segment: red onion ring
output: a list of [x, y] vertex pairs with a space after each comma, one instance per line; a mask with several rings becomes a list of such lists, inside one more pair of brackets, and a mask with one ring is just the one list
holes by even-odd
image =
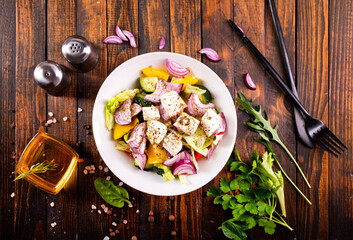
[[196, 174], [196, 170], [192, 162], [192, 161], [184, 159], [177, 162], [173, 165], [173, 175], [189, 175]]
[[165, 39], [163, 36], [160, 40], [159, 46], [159, 50], [162, 50], [164, 48], [165, 44]]
[[131, 104], [132, 100], [129, 98], [123, 102], [117, 109], [114, 114], [115, 120], [116, 123], [120, 125], [127, 125], [131, 123], [131, 112], [130, 107], [131, 109]]
[[138, 150], [140, 146], [143, 142], [145, 138], [146, 122], [139, 124], [136, 126], [134, 128], [131, 132], [129, 136], [129, 138], [127, 142], [131, 149], [138, 152]]
[[163, 162], [163, 165], [171, 167], [172, 166], [177, 162], [181, 160], [190, 160], [190, 161], [192, 160], [192, 156], [186, 151], [184, 151], [180, 153], [174, 156], [174, 157]]
[[125, 41], [129, 41], [127, 37], [125, 36], [121, 30], [118, 25], [117, 25], [115, 29], [115, 32], [118, 37], [122, 39], [121, 40]]
[[144, 170], [147, 160], [147, 158], [146, 154], [142, 153], [144, 154], [140, 154], [138, 153], [132, 152], [132, 154], [140, 169], [143, 170]]
[[161, 80], [160, 79], [156, 85], [156, 90], [151, 94], [145, 96], [144, 99], [148, 101], [156, 103], [160, 102], [160, 97], [169, 90], [169, 88], [166, 81], [162, 79]]
[[207, 104], [204, 104], [201, 102], [196, 94], [192, 93], [189, 98], [187, 105], [188, 105], [188, 110], [191, 115], [196, 117], [203, 116], [207, 111], [207, 110], [215, 108], [215, 105], [211, 103]]
[[198, 51], [200, 52], [198, 53], [205, 54], [208, 59], [212, 61], [217, 62], [221, 61], [221, 60], [218, 55], [218, 54], [214, 49], [210, 48], [204, 48]]
[[169, 74], [175, 77], [180, 78], [181, 78], [189, 74], [189, 72], [191, 71], [186, 68], [168, 58], [167, 57], [166, 64], [167, 70]]
[[119, 44], [123, 43], [122, 39], [120, 37], [116, 36], [110, 36], [106, 37], [103, 41], [103, 43], [108, 44], [108, 43], [111, 44]]
[[131, 106], [131, 117], [133, 117], [140, 113], [142, 111], [142, 107], [138, 104], [137, 103], [133, 103]]
[[249, 73], [248, 72], [245, 76], [245, 77], [244, 81], [246, 86], [250, 89], [252, 90], [256, 90], [256, 86], [252, 80], [252, 78], [251, 78]]
[[135, 48], [137, 47], [134, 35], [130, 32], [126, 30], [122, 30], [123, 34], [129, 39], [131, 47]]
[[160, 116], [163, 121], [166, 122], [169, 120], [169, 116], [162, 104], [160, 104], [159, 107]]

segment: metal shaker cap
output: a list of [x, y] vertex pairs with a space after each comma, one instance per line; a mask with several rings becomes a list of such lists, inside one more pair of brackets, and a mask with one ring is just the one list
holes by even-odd
[[55, 62], [47, 60], [49, 61], [44, 61], [38, 64], [35, 69], [33, 75], [34, 73], [34, 78], [38, 85], [47, 91], [49, 94], [57, 96], [57, 95], [61, 95], [67, 90], [68, 90], [71, 84], [71, 77], [67, 70], [64, 66], [60, 65]]
[[67, 38], [64, 42], [62, 46], [62, 53], [65, 58], [77, 72], [87, 72], [95, 68], [98, 61], [98, 53], [97, 49], [82, 36], [75, 35]]

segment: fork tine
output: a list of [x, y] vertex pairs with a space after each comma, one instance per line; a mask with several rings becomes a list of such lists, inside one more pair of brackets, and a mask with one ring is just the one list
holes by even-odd
[[321, 139], [317, 136], [319, 135], [315, 135], [315, 139], [314, 137], [313, 139], [319, 146], [332, 154], [337, 157], [338, 157], [338, 155], [328, 148], [325, 144], [321, 142]]
[[325, 135], [329, 142], [331, 142], [334, 146], [335, 144], [335, 147], [340, 149], [343, 153], [344, 149], [341, 146], [336, 143], [334, 139], [332, 139], [332, 132], [326, 127], [322, 129], [324, 135]]
[[343, 147], [346, 149], [349, 149], [333, 134], [326, 126], [325, 128], [326, 132], [328, 133], [331, 138], [337, 142]]
[[331, 149], [331, 150], [335, 152], [339, 155], [341, 154], [341, 150], [340, 152], [339, 149], [335, 148], [332, 144], [332, 142], [325, 133], [321, 133], [323, 134], [318, 134], [320, 135], [320, 139], [323, 144], [327, 147]]

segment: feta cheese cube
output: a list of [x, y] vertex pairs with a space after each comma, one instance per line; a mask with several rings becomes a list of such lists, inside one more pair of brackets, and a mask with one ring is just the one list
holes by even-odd
[[145, 121], [154, 120], [158, 120], [160, 118], [159, 109], [157, 107], [153, 106], [149, 107], [144, 107], [142, 108], [143, 114], [143, 118]]
[[167, 128], [164, 124], [160, 122], [155, 120], [152, 120], [147, 122], [147, 129], [146, 134], [148, 139], [152, 144], [156, 143], [158, 144], [163, 140], [167, 133]]
[[209, 137], [215, 133], [221, 126], [221, 118], [213, 109], [209, 109], [203, 116], [201, 119], [201, 124], [202, 128], [208, 137]]
[[186, 104], [183, 100], [179, 95], [178, 93], [174, 91], [171, 91], [166, 93], [161, 96], [161, 103], [163, 107], [169, 116], [170, 117], [172, 118], [177, 116], [180, 115], [187, 106]]
[[173, 156], [177, 155], [182, 149], [182, 143], [181, 139], [182, 139], [180, 135], [174, 131], [172, 131], [164, 138], [163, 143], [163, 147]]
[[183, 132], [188, 135], [193, 135], [197, 129], [200, 123], [200, 121], [193, 117], [183, 112], [177, 119], [174, 125], [178, 130]]

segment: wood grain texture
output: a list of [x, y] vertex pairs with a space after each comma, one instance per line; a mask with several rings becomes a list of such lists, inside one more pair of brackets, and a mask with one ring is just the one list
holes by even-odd
[[352, 161], [353, 137], [353, 110], [352, 106], [353, 98], [353, 86], [352, 82], [353, 66], [353, 43], [352, 39], [353, 35], [353, 1], [330, 1], [330, 14], [329, 18], [330, 22], [329, 41], [329, 107], [329, 127], [337, 137], [345, 143], [348, 149], [340, 158], [330, 157], [329, 167], [330, 167], [329, 185], [330, 189], [329, 208], [329, 222], [330, 220], [329, 235], [329, 239], [348, 239], [352, 237], [353, 214], [353, 165]]
[[[45, 5], [44, 1], [39, 1], [33, 2], [18, 0], [16, 4], [16, 75], [15, 79], [16, 83], [16, 106], [15, 123], [16, 127], [15, 131], [16, 139], [16, 162], [27, 144], [36, 133], [41, 122], [45, 121], [46, 112], [46, 97], [44, 91], [34, 83], [33, 78], [34, 67], [39, 63], [45, 59], [45, 35], [46, 31], [45, 18]], [[15, 181], [16, 195], [14, 200], [15, 202], [14, 223], [15, 239], [44, 239], [46, 234], [45, 217], [45, 193], [31, 185], [26, 181]]]
[[[239, 91], [245, 94], [246, 97], [253, 99], [254, 103], [260, 104], [264, 103], [266, 97], [264, 93], [266, 81], [264, 71], [252, 54], [243, 43], [239, 37], [235, 35], [234, 60], [234, 81], [235, 93], [236, 97]], [[243, 29], [247, 36], [262, 53], [265, 53], [265, 45], [266, 41], [265, 34], [265, 25], [264, 21], [265, 17], [265, 1], [251, 1], [244, 0], [240, 1], [234, 1], [234, 17], [233, 21]], [[260, 143], [255, 142], [254, 137], [257, 137], [257, 134], [250, 132], [242, 123], [249, 120], [249, 116], [245, 113], [241, 111], [238, 111], [238, 104], [236, 104], [238, 124], [236, 146], [242, 159], [249, 159], [255, 148], [259, 152], [264, 152], [264, 148]], [[256, 91], [252, 91], [247, 88], [244, 83], [244, 78], [246, 73], [250, 73], [251, 76], [257, 87]], [[251, 239], [260, 239], [264, 238], [263, 231], [252, 230], [247, 233], [250, 240]]]
[[[171, 51], [174, 52], [184, 54], [200, 60], [201, 58], [197, 52], [201, 47], [201, 0], [193, 0], [191, 1], [170, 1], [170, 37]], [[202, 206], [203, 193], [202, 189], [199, 189], [194, 192], [176, 197], [174, 203], [176, 220], [174, 223], [174, 228], [177, 233], [177, 239], [202, 239], [202, 228], [203, 204]]]
[[79, 228], [78, 235], [83, 239], [99, 239], [108, 234], [109, 222], [103, 215], [99, 215], [96, 211], [91, 212], [91, 205], [100, 206], [104, 201], [94, 189], [94, 181], [98, 176], [105, 177], [107, 174], [102, 171], [97, 170], [95, 174], [90, 174], [84, 175], [83, 172], [85, 166], [93, 164], [97, 166], [102, 164], [94, 142], [93, 135], [89, 133], [93, 130], [85, 130], [84, 125], [92, 123], [92, 113], [95, 97], [100, 87], [107, 75], [107, 50], [105, 45], [101, 42], [107, 35], [107, 7], [105, 1], [82, 0], [77, 0], [77, 34], [83, 36], [97, 48], [99, 56], [99, 61], [96, 67], [90, 72], [78, 74], [77, 91], [77, 106], [84, 110], [80, 113], [77, 113], [78, 125], [77, 124], [78, 136], [78, 141], [83, 142], [78, 152], [80, 156], [85, 161], [78, 165], [78, 212], [79, 216], [78, 224]]
[[[292, 154], [296, 159], [296, 132], [292, 105], [290, 101], [284, 94], [282, 90], [278, 87], [273, 79], [266, 73], [264, 88], [265, 101], [264, 108], [269, 115], [273, 126], [278, 124], [278, 132], [279, 136]], [[295, 0], [286, 0], [284, 1], [275, 1], [276, 6], [283, 33], [291, 68], [295, 69], [295, 38], [296, 20], [295, 11], [296, 5]], [[268, 0], [266, 0], [265, 9], [266, 47], [265, 56], [280, 75], [289, 83], [284, 70], [283, 59], [281, 54]], [[294, 229], [297, 229], [296, 220], [296, 203], [297, 199], [300, 195], [297, 196], [297, 192], [286, 179], [284, 185], [287, 217], [286, 218], [287, 223]], [[278, 145], [274, 143], [272, 145], [280, 163], [284, 170], [294, 183], [296, 182], [296, 167], [282, 148]], [[290, 231], [283, 227], [277, 226], [276, 231], [275, 238], [280, 239], [288, 238], [293, 239], [296, 235], [295, 231]], [[295, 79], [295, 71], [293, 75]]]
[[[303, 104], [312, 115], [320, 119], [325, 123], [328, 123], [328, 81], [329, 77], [328, 68], [328, 59], [329, 55], [328, 48], [328, 1], [324, 0], [320, 1], [313, 1], [298, 1], [297, 10], [297, 80], [299, 97]], [[297, 177], [298, 181], [298, 186], [310, 199], [313, 205], [309, 206], [301, 197], [297, 201], [297, 220], [298, 222], [297, 239], [328, 239], [329, 235], [329, 212], [328, 208], [329, 200], [329, 161], [334, 159], [318, 147], [314, 149], [310, 150], [299, 143], [297, 153], [299, 163], [312, 186], [313, 187], [309, 190], [298, 173]]]
[[[139, 31], [138, 24], [138, 0], [126, 0], [118, 1], [112, 0], [107, 2], [107, 35], [114, 35], [116, 25], [119, 25], [122, 30], [125, 29], [133, 33], [136, 38], [137, 43], [139, 46], [138, 31]], [[127, 225], [120, 223], [119, 227], [120, 231], [118, 238], [125, 239], [131, 239], [132, 236], [139, 236], [139, 219], [140, 215], [136, 213], [136, 210], [140, 208], [139, 203], [139, 192], [136, 190], [125, 185], [124, 187], [128, 190], [130, 196], [130, 200], [133, 199], [132, 203], [133, 207], [132, 208], [126, 207], [122, 210], [118, 210], [120, 216], [128, 221]], [[118, 65], [131, 58], [138, 55], [138, 49], [131, 48], [129, 42], [126, 42], [121, 45], [103, 45], [107, 50], [107, 73], [110, 74]], [[113, 230], [112, 223], [113, 221], [118, 222], [119, 219], [112, 217], [109, 220], [109, 225]], [[119, 180], [114, 176], [114, 182], [119, 182]], [[114, 175], [110, 174], [113, 178]]]
[[[78, 230], [77, 173], [77, 167], [74, 173], [65, 187], [59, 194], [55, 196], [48, 194], [47, 205], [47, 239], [74, 239]], [[76, 20], [75, 15], [76, 7], [74, 1], [67, 1], [63, 2], [55, 0], [56, 1], [48, 1], [47, 6], [47, 59], [54, 61], [65, 66], [69, 67], [68, 63], [61, 53], [61, 46], [67, 37], [75, 34], [76, 30]], [[57, 123], [52, 125], [47, 128], [47, 132], [71, 145], [74, 149], [77, 141], [77, 123], [76, 119], [77, 107], [76, 99], [77, 85], [77, 74], [71, 71], [72, 83], [70, 88], [63, 96], [57, 97], [48, 95], [47, 100], [47, 113], [52, 112]], [[69, 121], [63, 121], [63, 117], [68, 117]], [[54, 222], [57, 224], [54, 228], [50, 224]], [[54, 207], [49, 206], [53, 201]], [[47, 115], [47, 119], [51, 119], [51, 117]]]
[[[204, 63], [212, 69], [224, 82], [228, 88], [233, 98], [234, 96], [234, 66], [235, 56], [234, 52], [235, 48], [235, 35], [231, 28], [227, 24], [226, 19], [233, 19], [234, 10], [233, 9], [233, 2], [229, 1], [220, 1], [215, 4], [213, 0], [202, 1], [202, 48], [209, 47], [215, 49], [218, 53], [221, 59], [221, 64], [212, 62], [205, 57], [202, 57]], [[224, 220], [226, 220], [229, 216], [224, 211], [220, 211], [221, 207], [222, 206], [213, 204], [213, 198], [206, 197], [207, 191], [211, 185], [218, 185], [221, 177], [231, 176], [228, 167], [225, 167], [212, 181], [203, 188], [203, 207], [202, 230], [202, 239], [219, 239], [222, 233], [218, 228]], [[225, 27], [220, 28], [222, 25]]]
[[14, 172], [14, 166], [15, 160], [11, 158], [12, 153], [15, 149], [15, 129], [10, 126], [15, 123], [15, 115], [12, 111], [15, 107], [15, 70], [16, 46], [13, 41], [16, 37], [16, 14], [15, 2], [1, 1], [2, 8], [0, 8], [0, 14], [1, 18], [0, 27], [0, 106], [0, 159], [1, 164], [0, 171], [0, 226], [0, 238], [5, 240], [5, 236], [12, 240], [14, 237], [14, 199], [10, 197], [15, 190], [13, 182], [14, 175], [10, 173]]
[[[170, 17], [169, 8], [169, 1], [165, 0], [148, 0], [146, 1], [139, 1], [139, 40], [140, 38], [139, 53], [141, 54], [150, 52], [159, 51], [158, 47], [161, 37], [165, 37], [166, 43], [165, 47], [162, 51], [170, 51], [169, 15]], [[166, 197], [154, 196], [148, 194], [140, 193], [140, 207], [141, 211], [140, 216], [140, 233], [139, 237], [142, 239], [168, 239], [171, 237], [172, 223], [168, 220], [168, 216], [174, 212], [172, 205], [174, 203]], [[151, 210], [154, 214], [154, 222], [152, 223], [148, 221], [149, 213]]]

